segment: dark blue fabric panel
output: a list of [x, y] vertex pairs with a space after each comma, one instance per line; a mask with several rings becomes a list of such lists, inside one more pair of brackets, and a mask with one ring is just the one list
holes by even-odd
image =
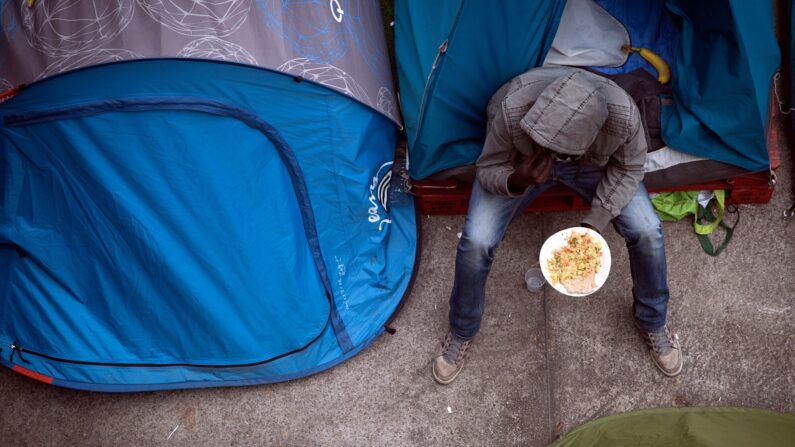
[[[593, 0], [624, 25], [629, 33], [631, 44], [636, 47], [649, 48], [664, 59], [672, 67], [674, 63], [679, 37], [679, 32], [665, 7], [665, 0]], [[606, 73], [628, 73], [641, 67], [656, 76], [656, 69], [639, 55], [633, 52], [629, 57], [626, 63], [620, 67], [595, 67], [600, 71]]]

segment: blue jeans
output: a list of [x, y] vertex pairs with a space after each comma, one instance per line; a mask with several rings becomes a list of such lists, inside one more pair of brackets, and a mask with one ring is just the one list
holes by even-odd
[[[588, 202], [592, 199], [603, 172], [603, 168], [570, 162], [554, 164], [548, 180], [517, 198], [495, 195], [483, 189], [478, 182], [474, 183], [467, 217], [457, 251], [454, 283], [450, 301], [449, 323], [453, 333], [463, 339], [470, 339], [478, 332], [483, 314], [485, 301], [485, 287], [496, 249], [502, 240], [509, 223], [523, 212], [527, 205], [545, 190], [556, 184], [562, 184], [570, 188]], [[633, 198], [612, 222], [615, 229], [625, 239], [629, 254], [634, 300], [633, 309], [636, 320], [643, 330], [652, 331], [662, 328], [665, 323], [669, 297], [666, 260], [662, 227], [642, 182]]]

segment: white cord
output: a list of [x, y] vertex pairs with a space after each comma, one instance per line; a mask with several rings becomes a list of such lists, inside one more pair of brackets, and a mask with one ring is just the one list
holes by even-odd
[[781, 73], [779, 70], [774, 76], [774, 92], [778, 103], [779, 109], [782, 114], [789, 114], [795, 110], [795, 108], [792, 107], [785, 111], [784, 109], [785, 103], [780, 99], [779, 92], [778, 83], [781, 77]]

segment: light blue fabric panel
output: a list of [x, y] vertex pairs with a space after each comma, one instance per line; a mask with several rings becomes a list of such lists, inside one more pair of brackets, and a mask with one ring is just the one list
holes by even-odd
[[167, 110], [142, 112], [118, 112], [11, 127], [2, 148], [8, 179], [3, 200], [3, 237], [26, 253], [15, 261], [10, 293], [2, 313], [2, 327], [27, 348], [71, 359], [95, 362], [188, 363], [251, 363], [301, 348], [322, 332], [329, 318], [329, 307], [303, 229], [301, 214], [287, 173], [270, 140], [236, 120], [202, 113]]
[[[372, 341], [395, 310], [409, 285], [415, 264], [416, 230], [413, 202], [407, 199], [383, 203], [379, 190], [391, 169], [397, 129], [386, 117], [325, 87], [262, 69], [226, 63], [189, 60], [145, 60], [87, 68], [38, 82], [0, 107], [0, 345], [5, 366], [17, 365], [51, 377], [64, 386], [114, 391], [271, 382], [299, 377], [335, 365]], [[13, 353], [8, 349], [13, 342], [25, 350]]]

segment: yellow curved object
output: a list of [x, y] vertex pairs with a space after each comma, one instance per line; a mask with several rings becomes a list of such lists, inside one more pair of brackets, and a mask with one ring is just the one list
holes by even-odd
[[632, 47], [628, 45], [623, 45], [622, 50], [627, 53], [636, 52], [653, 66], [658, 71], [658, 81], [663, 84], [667, 84], [670, 80], [670, 69], [666, 61], [661, 56], [646, 48]]

